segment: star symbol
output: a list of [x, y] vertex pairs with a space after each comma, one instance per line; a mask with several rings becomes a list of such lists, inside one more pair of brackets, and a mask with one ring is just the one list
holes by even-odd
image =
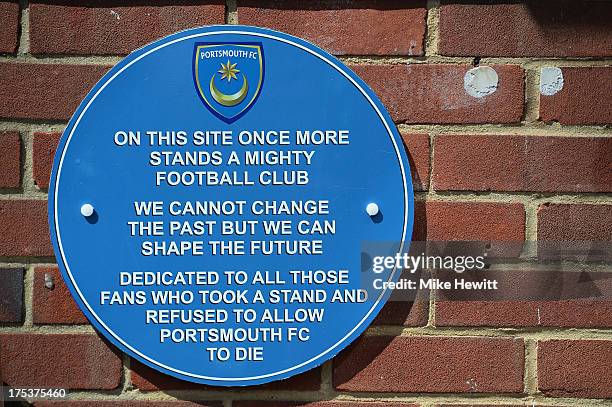
[[237, 80], [237, 78], [236, 74], [240, 72], [240, 70], [236, 69], [236, 67], [237, 63], [231, 64], [229, 60], [228, 60], [226, 64], [221, 63], [221, 69], [217, 72], [222, 74], [221, 79], [222, 80], [227, 78], [228, 82], [230, 82], [232, 78]]

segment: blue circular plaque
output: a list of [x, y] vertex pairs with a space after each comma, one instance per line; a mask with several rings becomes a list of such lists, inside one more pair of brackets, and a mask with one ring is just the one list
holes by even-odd
[[[390, 295], [386, 290], [375, 296], [362, 288], [362, 244], [367, 241], [408, 241], [413, 228], [413, 197], [409, 166], [398, 132], [381, 103], [361, 79], [331, 55], [298, 38], [270, 30], [240, 26], [215, 26], [179, 32], [139, 49], [111, 69], [89, 93], [68, 124], [56, 153], [49, 195], [49, 221], [57, 261], [73, 297], [95, 328], [122, 351], [155, 369], [184, 380], [221, 386], [252, 385], [285, 378], [312, 368], [333, 357], [366, 329]], [[392, 272], [384, 278], [393, 281], [398, 273]]]

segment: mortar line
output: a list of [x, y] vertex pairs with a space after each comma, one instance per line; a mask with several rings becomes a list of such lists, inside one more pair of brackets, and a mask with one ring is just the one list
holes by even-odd
[[[21, 192], [17, 192], [13, 190], [4, 190], [0, 189], [0, 200], [37, 200], [46, 201], [48, 197], [46, 191], [38, 190], [24, 190]], [[4, 257], [0, 256], [0, 262], [2, 258]]]
[[[549, 270], [552, 268], [563, 270], [563, 272], [582, 272], [586, 269], [591, 272], [597, 272], [599, 273], [610, 272], [611, 268], [610, 264], [606, 262], [586, 262], [575, 260], [557, 260], [545, 261], [532, 257], [523, 257], [516, 259], [521, 262], [506, 262], [493, 264], [489, 270], [493, 271], [497, 270], [506, 271], [510, 270], [514, 271], [525, 270], [531, 271], [544, 270]], [[20, 259], [22, 261], [0, 261], [0, 268], [25, 268], [31, 265], [35, 267], [57, 267], [57, 263], [48, 259], [32, 258], [27, 261]]]
[[431, 290], [429, 294], [428, 320], [426, 326], [426, 327], [435, 328], [436, 318], [435, 319], [436, 313], [436, 290]]
[[[492, 265], [488, 270], [493, 271], [506, 271], [510, 270], [515, 271], [523, 270], [528, 271], [552, 271], [559, 271], [571, 273], [572, 272], [583, 272], [587, 269], [589, 272], [606, 273], [610, 273], [612, 270], [612, 266], [608, 263], [596, 262], [564, 261], [553, 261], [547, 262], [541, 261], [534, 257], [530, 258], [518, 259], [521, 263], [500, 263]], [[537, 248], [537, 244], [533, 246]]]
[[22, 180], [22, 191], [24, 197], [28, 197], [33, 195], [40, 191], [38, 189], [34, 184], [33, 169], [33, 139], [34, 137], [32, 131], [24, 131], [21, 132], [24, 143], [25, 151], [25, 156], [23, 162], [23, 172], [24, 176]]
[[439, 36], [440, 0], [427, 0], [426, 5], [427, 12], [426, 16], [425, 35], [425, 56], [438, 56]]
[[322, 365], [321, 372], [321, 378], [320, 389], [321, 395], [325, 397], [329, 397], [333, 394], [334, 390], [333, 383], [333, 363], [330, 359]]
[[[439, 337], [481, 337], [515, 339], [517, 338], [539, 340], [563, 339], [568, 340], [595, 340], [612, 341], [612, 330], [605, 328], [582, 328], [536, 327], [515, 327], [511, 328], [505, 327], [442, 327], [438, 326], [410, 327], [386, 325], [369, 326], [363, 335], [368, 336]], [[91, 325], [35, 325], [31, 323], [31, 318], [28, 318], [27, 324], [23, 326], [0, 326], [0, 333], [39, 334], [81, 334], [98, 335]], [[29, 283], [28, 293], [31, 297], [32, 283]], [[28, 277], [31, 281], [34, 275], [30, 271]]]
[[[335, 55], [338, 59], [345, 63], [370, 65], [371, 64], [394, 65], [417, 64], [462, 65], [473, 66], [473, 57], [455, 56], [443, 56], [436, 54], [427, 54], [427, 48], [424, 56], [365, 55]], [[36, 63], [41, 64], [115, 65], [126, 56], [118, 54], [111, 55], [103, 54], [86, 55], [76, 54], [42, 54], [18, 53], [14, 55], [0, 55], [0, 62]], [[530, 57], [482, 57], [479, 65], [518, 65], [525, 69], [555, 66], [556, 67], [607, 67], [612, 66], [612, 58], [571, 58], [563, 59]], [[227, 24], [238, 24], [238, 14], [233, 9], [233, 4], [237, 0], [225, 0], [232, 9], [228, 9]], [[29, 53], [29, 38], [24, 40], [27, 44]], [[27, 10], [23, 18], [28, 19]], [[429, 52], [437, 52], [437, 50], [429, 50]]]
[[594, 328], [566, 328], [544, 327], [517, 327], [513, 328], [495, 327], [427, 327], [382, 326], [370, 326], [364, 334], [367, 336], [440, 337], [479, 337], [513, 339], [519, 338], [523, 339], [544, 340], [558, 339], [575, 340], [599, 340], [608, 341], [612, 340], [612, 330], [605, 328], [598, 329]]
[[0, 118], [0, 131], [15, 131], [13, 130], [21, 131], [48, 132], [62, 132], [66, 126], [68, 122], [59, 122], [53, 123], [42, 121], [41, 122], [21, 119], [14, 119]]
[[462, 394], [442, 393], [433, 394], [425, 393], [381, 393], [358, 392], [354, 393], [339, 393], [335, 400], [342, 401], [380, 401], [416, 403], [420, 405], [423, 403], [431, 403], [435, 406], [451, 403], [454, 405], [470, 406], [511, 405], [516, 405], [517, 402], [526, 403], [531, 406], [534, 400], [538, 402], [538, 405], [555, 406], [601, 406], [604, 400], [600, 399], [576, 398], [560, 398], [541, 396], [535, 397], [519, 393], [515, 394], [509, 394], [497, 395], [490, 393], [466, 393]]
[[560, 137], [608, 137], [612, 136], [612, 126], [608, 125], [561, 125], [558, 123], [547, 123], [539, 121], [529, 122], [522, 121], [518, 123], [510, 124], [426, 124], [395, 123], [399, 131], [413, 132], [420, 132], [435, 131], [439, 134], [450, 135], [458, 134], [463, 135], [467, 134], [501, 136], [519, 135], [537, 137], [547, 137], [551, 136]]
[[18, 137], [20, 145], [19, 148], [19, 184], [17, 188], [13, 189], [5, 190], [9, 193], [18, 195], [23, 194], [26, 187], [24, 182], [27, 177], [26, 171], [27, 149], [27, 138], [24, 132], [18, 130]]
[[524, 393], [531, 395], [536, 395], [538, 391], [537, 374], [537, 341], [528, 337], [525, 341], [525, 358], [524, 381]]
[[52, 65], [56, 64], [71, 65], [86, 65], [111, 66], [116, 64], [126, 57], [123, 55], [57, 55], [39, 54], [33, 55], [29, 53], [19, 53], [15, 55], [4, 55], [0, 56], [0, 63], [13, 63], [46, 64]]
[[525, 122], [534, 123], [538, 122], [539, 116], [540, 94], [539, 88], [540, 80], [540, 68], [532, 69], [528, 67], [525, 71], [525, 83], [524, 81], [525, 91], [524, 113], [523, 120]]
[[416, 403], [422, 406], [428, 405], [433, 406], [449, 403], [466, 406], [509, 405], [514, 405], [518, 403], [529, 405], [534, 401], [539, 405], [554, 406], [600, 406], [606, 400], [600, 399], [536, 396], [526, 395], [522, 393], [504, 393], [500, 394], [490, 393], [403, 393], [399, 392], [389, 393], [363, 392], [346, 393], [338, 392], [330, 399], [322, 399], [312, 392], [265, 390], [244, 390], [233, 389], [229, 390], [195, 390], [171, 391], [131, 392], [127, 394], [116, 395], [109, 391], [94, 390], [90, 391], [78, 391], [70, 392], [68, 398], [72, 400], [114, 400], [125, 401], [129, 400], [152, 401], [175, 400], [179, 399], [190, 400], [217, 400], [231, 398], [237, 400], [276, 401], [282, 400], [301, 401], [317, 401], [326, 400], [342, 402], [371, 402], [376, 401]]
[[[345, 55], [336, 55], [336, 57], [345, 63], [360, 65], [404, 65], [408, 64], [453, 65], [459, 65], [474, 66], [474, 56], [444, 56], [437, 54], [434, 55], [426, 54], [422, 56], [396, 55]], [[609, 67], [612, 63], [612, 58], [571, 58], [563, 59], [530, 57], [482, 57], [479, 61], [479, 66], [504, 65], [514, 65], [522, 67], [523, 69], [547, 67], [553, 66], [562, 68], [567, 67]]]
[[[532, 201], [524, 203], [525, 217], [525, 241], [537, 241], [538, 235], [538, 209], [541, 203], [542, 202], [536, 201]], [[537, 256], [537, 245], [525, 245], [526, 252], [522, 254], [525, 256]]]
[[24, 311], [24, 319], [22, 328], [28, 329], [33, 327], [33, 303], [34, 269], [34, 265], [29, 266], [24, 268], [24, 287], [23, 291]]
[[[399, 131], [425, 133], [434, 132], [445, 135], [460, 134], [480, 134], [505, 136], [506, 135], [521, 135], [537, 137], [543, 136], [568, 137], [612, 137], [612, 125], [566, 125], [562, 126], [557, 123], [529, 122], [523, 122], [514, 124], [417, 124], [395, 123]], [[62, 132], [68, 123], [61, 120], [41, 120], [0, 118], [0, 131]]]
[[[520, 203], [525, 205], [532, 204], [537, 206], [542, 203], [559, 204], [579, 204], [602, 205], [610, 205], [612, 198], [612, 193], [574, 192], [538, 192], [498, 191], [493, 192], [487, 191], [440, 191], [430, 190], [428, 191], [416, 191], [414, 194], [416, 201], [459, 202], [500, 203]], [[12, 190], [0, 190], [0, 200], [46, 200], [48, 197], [47, 192], [33, 187], [33, 190], [25, 190], [24, 193], [19, 193]], [[0, 262], [7, 260], [10, 262], [16, 262], [15, 258], [0, 256]]]
[[10, 263], [12, 262], [0, 262], [0, 268], [24, 268], [24, 269], [32, 265], [36, 267], [47, 266], [56, 266], [56, 263], [41, 263], [33, 262], [29, 263], [17, 262]]
[[[434, 166], [435, 144], [435, 140], [438, 134], [432, 131], [433, 132], [429, 132], [429, 165], [428, 184], [428, 188], [426, 194], [433, 190]], [[435, 327], [436, 299], [436, 290], [430, 290], [429, 295], [428, 319], [427, 323], [427, 327]]]
[[448, 202], [517, 203], [538, 205], [542, 203], [561, 204], [596, 204], [609, 205], [612, 199], [612, 194], [608, 193], [573, 193], [563, 192], [553, 193], [531, 192], [506, 192], [502, 191], [498, 192], [480, 191], [435, 191], [431, 190], [426, 192], [415, 192], [415, 199], [419, 200]]
[[17, 51], [17, 55], [24, 55], [28, 53], [30, 49], [29, 26], [29, 0], [19, 0], [20, 15], [19, 28], [19, 42]]
[[95, 400], [104, 401], [109, 400], [126, 401], [130, 400], [149, 401], [180, 401], [184, 400], [191, 401], [201, 401], [205, 400], [216, 401], [221, 401], [230, 406], [233, 400], [279, 400], [302, 401], [317, 401], [322, 400], [318, 394], [312, 391], [254, 390], [246, 389], [230, 388], [227, 390], [171, 390], [141, 391], [133, 390], [129, 392], [117, 394], [112, 391], [102, 391], [98, 390], [90, 391], [84, 390], [69, 392], [68, 399], [73, 401], [80, 400]]
[[[45, 334], [49, 335], [58, 334], [79, 334], [98, 335], [91, 325], [43, 325], [33, 324], [32, 312], [29, 312], [26, 316], [27, 321], [24, 324], [24, 326], [0, 326], [0, 334], [12, 333], [13, 334]], [[33, 301], [28, 300], [28, 306], [31, 310]], [[33, 291], [30, 287], [27, 295], [31, 295]], [[33, 278], [32, 272], [27, 278]], [[32, 283], [28, 286], [31, 287]]]
[[437, 133], [433, 131], [429, 131], [429, 166], [428, 171], [429, 169], [428, 176], [428, 187], [426, 192], [434, 190], [433, 189], [434, 165], [434, 158], [435, 144]]
[[122, 352], [122, 359], [123, 377], [122, 375], [123, 385], [121, 391], [123, 393], [127, 392], [132, 389], [131, 374], [131, 359], [127, 354]]
[[229, 24], [234, 25], [239, 24], [238, 19], [237, 4], [237, 0], [226, 0], [226, 21], [225, 19], [226, 24]]

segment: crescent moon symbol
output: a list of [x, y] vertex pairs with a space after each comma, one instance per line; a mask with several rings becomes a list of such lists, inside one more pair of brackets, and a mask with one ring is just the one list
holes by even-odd
[[214, 81], [215, 75], [212, 75], [210, 83], [210, 90], [211, 94], [215, 101], [219, 103], [224, 106], [229, 107], [235, 106], [242, 102], [247, 95], [248, 91], [248, 85], [247, 81], [246, 76], [243, 75], [243, 84], [240, 90], [233, 94], [225, 94], [219, 91], [216, 87]]

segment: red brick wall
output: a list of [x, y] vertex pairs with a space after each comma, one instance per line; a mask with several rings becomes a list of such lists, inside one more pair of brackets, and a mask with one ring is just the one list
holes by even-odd
[[[162, 375], [126, 357], [98, 337], [73, 302], [58, 273], [48, 235], [46, 202], [51, 162], [61, 132], [79, 101], [108, 68], [134, 49], [161, 36], [190, 27], [211, 24], [243, 24], [264, 26], [301, 36], [337, 55], [371, 85], [393, 116], [409, 151], [416, 192], [417, 208], [415, 239], [612, 240], [612, 1], [508, 1], [324, 0], [216, 0], [202, 1], [128, 0], [116, 3], [99, 0], [0, 0], [0, 357], [2, 380], [13, 387], [56, 386], [72, 388], [75, 405], [117, 397], [127, 401], [105, 403], [109, 405], [146, 405], [145, 400], [157, 400], [159, 405], [186, 406], [185, 400], [204, 400], [203, 405], [248, 406], [390, 406], [524, 405], [595, 406], [612, 397], [612, 304], [600, 301], [520, 302], [429, 301], [389, 304], [366, 334], [331, 362], [289, 380], [241, 390], [195, 385]], [[476, 98], [467, 93], [465, 83], [476, 65], [492, 68], [498, 76], [497, 87]], [[560, 73], [564, 82], [548, 82], [548, 73]]]

